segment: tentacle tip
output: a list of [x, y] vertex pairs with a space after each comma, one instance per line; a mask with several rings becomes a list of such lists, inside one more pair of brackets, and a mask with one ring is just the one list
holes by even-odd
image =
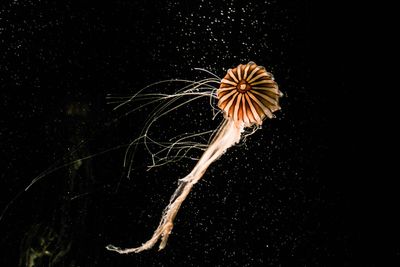
[[165, 245], [160, 245], [158, 249], [158, 251], [160, 251], [164, 249], [165, 247]]
[[118, 252], [122, 249], [113, 245], [110, 244], [106, 246], [106, 248], [107, 250], [112, 251]]
[[166, 246], [168, 238], [168, 234], [167, 236], [163, 236], [160, 243], [158, 250], [159, 251], [163, 250]]

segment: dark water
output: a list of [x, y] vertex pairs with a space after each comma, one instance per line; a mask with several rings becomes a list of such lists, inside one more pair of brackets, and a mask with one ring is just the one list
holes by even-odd
[[[142, 1], [6, 1], [1, 4], [1, 130], [1, 209], [8, 207], [0, 223], [0, 266], [7, 266], [46, 266], [368, 266], [380, 262], [374, 256], [377, 248], [368, 244], [377, 236], [365, 237], [373, 223], [361, 225], [366, 207], [355, 193], [361, 181], [352, 167], [351, 155], [354, 151], [350, 122], [342, 121], [343, 128], [337, 126], [348, 103], [344, 101], [338, 106], [333, 92], [350, 90], [342, 78], [345, 64], [341, 39], [344, 22], [331, 15], [340, 9], [334, 5], [319, 9], [312, 1]], [[122, 165], [124, 149], [117, 149], [60, 169], [43, 177], [26, 192], [19, 194], [37, 175], [61, 165], [126, 143], [138, 135], [151, 108], [123, 116], [133, 106], [114, 112], [106, 102], [107, 94], [130, 96], [141, 87], [160, 80], [175, 78], [197, 80], [207, 76], [193, 69], [199, 67], [207, 69], [222, 77], [227, 69], [251, 60], [264, 66], [273, 73], [285, 96], [282, 100], [282, 111], [277, 113], [277, 119], [265, 122], [263, 128], [250, 137], [244, 146], [234, 147], [210, 167], [201, 182], [195, 186], [178, 215], [174, 229], [165, 250], [158, 252], [154, 249], [137, 255], [118, 255], [105, 249], [105, 245], [136, 246], [147, 240], [157, 225], [161, 212], [175, 188], [177, 179], [189, 173], [194, 162], [185, 160], [147, 171], [152, 158], [139, 147], [132, 175], [128, 179]], [[222, 118], [211, 121], [212, 113], [206, 100], [189, 106], [164, 118], [154, 130], [154, 135], [161, 140], [183, 132], [196, 132], [214, 129]], [[169, 86], [165, 90], [170, 93], [175, 89]]]

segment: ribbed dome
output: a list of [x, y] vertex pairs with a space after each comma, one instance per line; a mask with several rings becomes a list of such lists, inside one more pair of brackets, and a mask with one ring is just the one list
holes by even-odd
[[218, 107], [224, 111], [225, 116], [239, 122], [244, 122], [245, 126], [250, 126], [254, 124], [261, 125], [265, 117], [271, 118], [275, 117], [272, 113], [280, 109], [279, 103], [279, 99], [283, 94], [279, 91], [277, 83], [275, 82], [271, 73], [267, 72], [265, 68], [257, 65], [253, 62], [240, 65], [233, 69], [229, 69], [226, 75], [221, 81], [220, 87], [217, 91], [217, 96], [219, 100]]

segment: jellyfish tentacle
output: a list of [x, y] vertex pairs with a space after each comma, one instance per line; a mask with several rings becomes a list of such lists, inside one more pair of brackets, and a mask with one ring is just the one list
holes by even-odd
[[[161, 117], [178, 108], [202, 97], [210, 97], [210, 92], [195, 93], [191, 93], [191, 92], [207, 83], [211, 82], [215, 82], [215, 80], [207, 79], [202, 82], [193, 82], [189, 85], [184, 87], [176, 93], [172, 95], [170, 95], [159, 100], [169, 100], [166, 102], [161, 104], [150, 114], [149, 118], [146, 122], [141, 134], [143, 137], [146, 149], [151, 153], [150, 149], [147, 145], [148, 133], [153, 123]], [[128, 158], [130, 154], [135, 152], [136, 148], [137, 142], [133, 141], [129, 146], [125, 153], [124, 162], [124, 166], [128, 168], [128, 176], [133, 163], [133, 159], [132, 157], [128, 166]], [[177, 105], [172, 108], [168, 108], [183, 97], [188, 96], [196, 96], [191, 98], [183, 103]], [[132, 146], [136, 146], [135, 147], [132, 152]], [[188, 80], [180, 80], [186, 82]], [[144, 104], [147, 105], [148, 103]], [[214, 89], [214, 87], [211, 88]]]
[[240, 141], [241, 134], [243, 130], [243, 124], [238, 126], [233, 120], [225, 120], [207, 149], [191, 172], [185, 177], [179, 180], [179, 183], [177, 188], [172, 196], [168, 205], [164, 210], [159, 225], [149, 240], [138, 247], [134, 248], [126, 248], [126, 249], [110, 245], [106, 247], [109, 250], [117, 252], [121, 254], [138, 253], [150, 249], [160, 240], [159, 251], [165, 248], [168, 238], [173, 228], [173, 222], [183, 202], [190, 192], [192, 188], [203, 176], [210, 164], [211, 164], [221, 156], [230, 147]]

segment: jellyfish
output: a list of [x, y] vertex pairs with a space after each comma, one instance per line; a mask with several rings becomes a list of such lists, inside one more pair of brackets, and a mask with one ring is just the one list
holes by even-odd
[[[227, 149], [233, 146], [246, 136], [244, 129], [254, 127], [256, 131], [267, 117], [271, 119], [275, 117], [274, 112], [280, 110], [279, 99], [283, 95], [273, 77], [264, 67], [257, 65], [253, 61], [228, 70], [223, 79], [212, 78], [192, 83], [173, 95], [141, 94], [139, 92], [127, 101], [141, 97], [152, 102], [161, 98], [169, 101], [156, 111], [144, 131], [142, 138], [147, 139], [147, 131], [156, 118], [170, 111], [168, 107], [179, 97], [186, 95], [194, 96], [187, 103], [198, 97], [208, 96], [218, 100], [217, 106], [224, 115], [224, 119], [206, 146], [201, 147], [204, 152], [190, 173], [183, 178], [179, 179], [177, 187], [170, 199], [169, 203], [163, 211], [160, 222], [150, 239], [140, 246], [132, 248], [121, 248], [109, 244], [106, 249], [122, 254], [137, 253], [150, 249], [160, 241], [159, 250], [164, 249], [174, 225], [174, 221], [180, 208], [195, 184], [201, 179], [210, 165], [224, 154]], [[187, 147], [191, 147], [191, 143], [185, 142], [185, 137], [174, 142], [168, 146], [164, 144], [162, 151], [167, 151], [167, 155], [174, 149], [178, 149], [178, 154]], [[212, 84], [219, 84], [218, 88]]]

